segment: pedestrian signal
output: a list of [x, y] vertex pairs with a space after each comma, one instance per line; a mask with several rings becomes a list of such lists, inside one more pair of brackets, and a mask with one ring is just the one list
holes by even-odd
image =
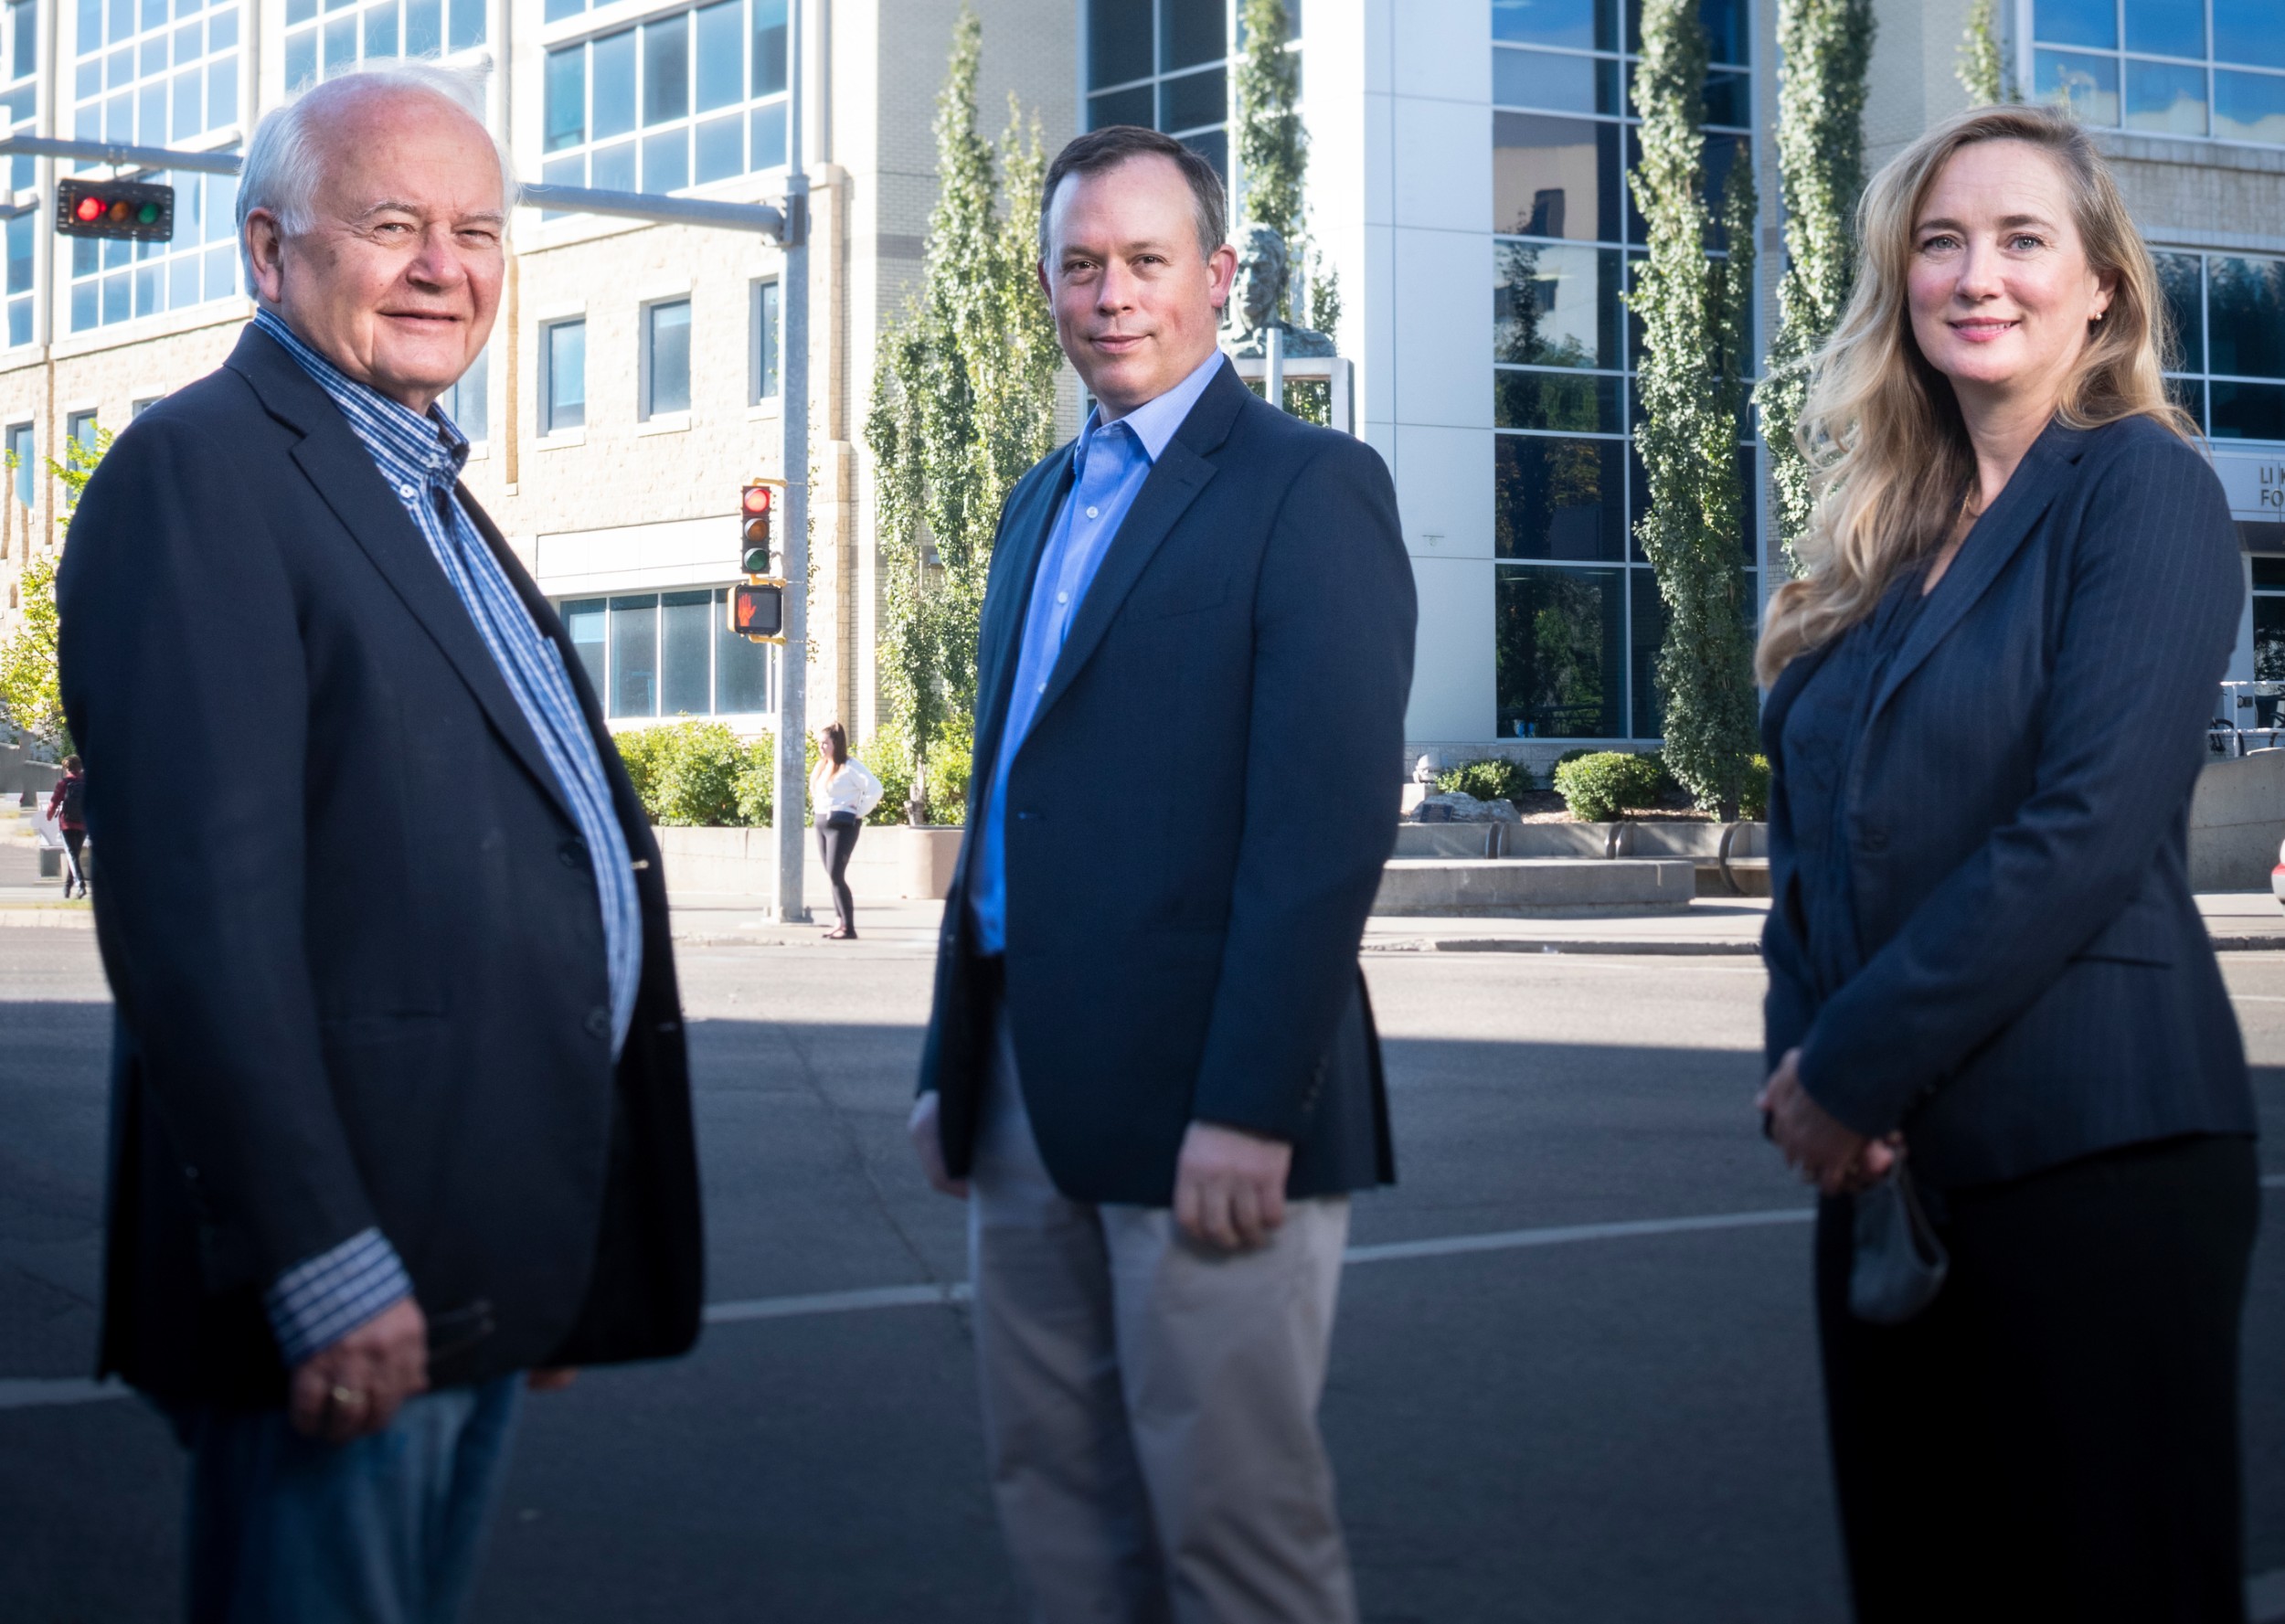
[[742, 570], [749, 577], [767, 577], [771, 568], [771, 528], [779, 482], [755, 481], [745, 485], [741, 496]]
[[65, 235], [157, 242], [171, 241], [174, 234], [174, 187], [136, 182], [95, 183], [67, 179], [58, 182], [57, 229]]
[[742, 583], [730, 588], [728, 630], [755, 642], [782, 642], [784, 583], [778, 581]]

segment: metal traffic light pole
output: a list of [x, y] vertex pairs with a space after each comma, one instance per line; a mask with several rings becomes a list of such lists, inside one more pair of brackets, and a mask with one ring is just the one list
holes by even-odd
[[773, 825], [777, 853], [777, 918], [780, 922], [807, 922], [811, 918], [804, 897], [806, 752], [807, 589], [809, 574], [809, 313], [807, 202], [809, 184], [804, 166], [806, 29], [802, 0], [794, 0], [789, 10], [788, 175], [782, 254], [781, 475], [786, 484], [781, 572], [784, 579], [782, 640], [780, 645]]

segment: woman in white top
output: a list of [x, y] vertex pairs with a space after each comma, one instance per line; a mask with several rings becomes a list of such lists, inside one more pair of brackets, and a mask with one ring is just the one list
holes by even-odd
[[810, 797], [820, 849], [834, 891], [837, 924], [825, 933], [828, 939], [855, 939], [854, 902], [845, 874], [866, 816], [878, 804], [884, 791], [877, 777], [849, 754], [845, 729], [837, 720], [818, 729], [816, 738], [820, 754], [810, 781]]

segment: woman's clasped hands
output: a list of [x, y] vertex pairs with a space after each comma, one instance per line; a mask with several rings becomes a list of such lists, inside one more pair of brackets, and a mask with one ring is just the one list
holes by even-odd
[[1904, 1153], [1901, 1133], [1873, 1140], [1846, 1127], [1820, 1107], [1800, 1082], [1800, 1048], [1788, 1049], [1756, 1098], [1756, 1105], [1764, 1114], [1765, 1130], [1789, 1163], [1825, 1195], [1849, 1194], [1870, 1187], [1887, 1175]]

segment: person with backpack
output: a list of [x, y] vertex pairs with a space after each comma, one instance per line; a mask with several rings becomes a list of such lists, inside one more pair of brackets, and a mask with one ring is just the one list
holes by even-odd
[[80, 897], [88, 895], [83, 856], [86, 835], [84, 818], [86, 775], [80, 756], [68, 756], [63, 763], [64, 774], [51, 794], [47, 817], [60, 827], [66, 847], [64, 895], [68, 900], [72, 895], [75, 882]]

